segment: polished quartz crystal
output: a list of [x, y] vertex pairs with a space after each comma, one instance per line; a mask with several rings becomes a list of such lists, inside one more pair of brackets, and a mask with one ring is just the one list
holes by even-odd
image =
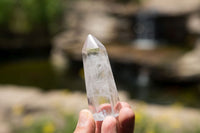
[[84, 68], [85, 79], [87, 95], [88, 100], [89, 108], [93, 114], [94, 119], [97, 121], [103, 121], [106, 116], [111, 115], [115, 117], [117, 117], [119, 112], [119, 99], [117, 89], [115, 83], [110, 65], [110, 64], [106, 50], [102, 43], [99, 41], [93, 36], [89, 34], [87, 38], [83, 47], [82, 52]]

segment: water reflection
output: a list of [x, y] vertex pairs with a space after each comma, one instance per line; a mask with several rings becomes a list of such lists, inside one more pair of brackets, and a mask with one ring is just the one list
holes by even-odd
[[146, 99], [148, 96], [149, 90], [148, 90], [150, 82], [149, 71], [147, 69], [143, 68], [142, 67], [139, 71], [138, 78], [137, 76], [137, 80], [136, 82], [139, 88], [138, 93], [138, 95], [140, 99]]

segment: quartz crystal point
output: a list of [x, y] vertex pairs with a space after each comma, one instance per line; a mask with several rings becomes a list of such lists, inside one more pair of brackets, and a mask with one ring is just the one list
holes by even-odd
[[94, 119], [97, 121], [103, 121], [106, 116], [111, 115], [115, 117], [117, 117], [119, 112], [119, 99], [117, 90], [113, 76], [110, 64], [106, 50], [102, 43], [99, 41], [93, 36], [89, 34], [87, 38], [83, 47], [82, 52], [84, 68], [85, 79], [87, 95], [88, 100], [89, 108], [93, 114]]

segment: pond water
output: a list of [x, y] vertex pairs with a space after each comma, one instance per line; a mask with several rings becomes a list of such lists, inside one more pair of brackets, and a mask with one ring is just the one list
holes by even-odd
[[[77, 90], [85, 92], [85, 87], [82, 62], [78, 61], [70, 61], [70, 67], [64, 71], [59, 72], [54, 68], [49, 59], [50, 58], [43, 58], [21, 59], [7, 61], [0, 64], [0, 84], [10, 84], [26, 86], [34, 86], [39, 87], [44, 91], [52, 89], [67, 89], [71, 91], [77, 91]], [[159, 84], [154, 81], [151, 81], [148, 76], [148, 71], [142, 69], [137, 66], [128, 64], [128, 65], [117, 64], [115, 63], [111, 63], [112, 65], [114, 75], [118, 89], [127, 91], [130, 96], [135, 99], [143, 100], [150, 103], [163, 104], [177, 104], [189, 106], [194, 107], [200, 107], [200, 103], [197, 101], [200, 101], [200, 89], [199, 85], [191, 85], [187, 86], [181, 85], [165, 85]]]
[[71, 68], [69, 71], [66, 71], [62, 73], [59, 73], [56, 71], [48, 58], [33, 58], [31, 59], [24, 59], [8, 61], [0, 64], [0, 84], [13, 84], [25, 86], [34, 86], [39, 87], [44, 90], [57, 89], [76, 89], [74, 90], [81, 88], [84, 84], [84, 82], [79, 75], [78, 77], [77, 74], [76, 67]]

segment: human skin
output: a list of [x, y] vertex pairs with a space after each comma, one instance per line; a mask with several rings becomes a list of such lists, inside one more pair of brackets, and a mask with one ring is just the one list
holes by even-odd
[[104, 121], [95, 121], [90, 111], [86, 109], [80, 111], [78, 123], [74, 132], [75, 133], [133, 133], [135, 121], [135, 115], [131, 108], [129, 104], [125, 102], [120, 102], [120, 108], [119, 115], [116, 119], [112, 116], [107, 116], [104, 120]]

